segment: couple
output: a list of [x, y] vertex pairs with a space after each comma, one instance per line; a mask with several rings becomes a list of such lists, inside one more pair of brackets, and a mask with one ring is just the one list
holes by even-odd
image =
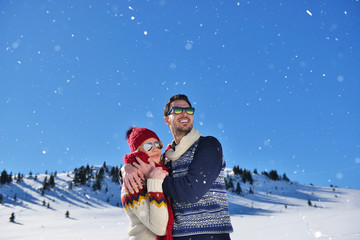
[[127, 133], [127, 139], [131, 152], [124, 157], [125, 166], [121, 170], [123, 181], [121, 197], [123, 206], [131, 222], [130, 239], [154, 239], [201, 240], [205, 239], [222, 240], [230, 239], [229, 233], [233, 231], [230, 219], [224, 179], [225, 162], [223, 158], [222, 147], [218, 140], [212, 136], [202, 137], [198, 131], [193, 128], [193, 118], [194, 110], [186, 95], [179, 94], [170, 98], [164, 109], [164, 120], [169, 127], [174, 138], [173, 142], [166, 148], [165, 153], [161, 156], [162, 143], [157, 135], [151, 130], [144, 128], [130, 128]]

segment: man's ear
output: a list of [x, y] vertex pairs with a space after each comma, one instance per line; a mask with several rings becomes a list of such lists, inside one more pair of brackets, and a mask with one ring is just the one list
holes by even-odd
[[168, 116], [164, 116], [164, 120], [167, 125], [170, 126], [169, 119], [169, 117]]

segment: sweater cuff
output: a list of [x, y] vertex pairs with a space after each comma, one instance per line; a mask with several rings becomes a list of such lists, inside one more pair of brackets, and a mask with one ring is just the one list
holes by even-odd
[[162, 186], [163, 180], [161, 179], [147, 179], [147, 191], [150, 192], [163, 192]]

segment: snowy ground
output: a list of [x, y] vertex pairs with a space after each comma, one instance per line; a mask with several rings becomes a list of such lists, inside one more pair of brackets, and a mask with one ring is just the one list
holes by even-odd
[[[264, 176], [256, 176], [256, 181], [252, 186], [255, 194], [247, 194], [243, 197], [229, 193], [230, 212], [234, 231], [231, 235], [232, 239], [276, 240], [287, 239], [295, 240], [314, 239], [349, 240], [360, 240], [360, 190], [356, 190], [324, 187], [308, 186], [283, 182], [266, 180]], [[42, 182], [26, 178], [23, 183], [0, 186], [0, 192], [4, 198], [4, 202], [0, 207], [0, 240], [21, 239], [37, 240], [42, 239], [60, 240], [84, 239], [88, 240], [97, 239], [119, 240], [127, 239], [128, 225], [128, 220], [121, 207], [116, 206], [119, 201], [119, 185], [106, 181], [108, 192], [106, 193], [103, 187], [101, 192], [94, 192], [85, 187], [75, 187], [71, 190], [66, 189], [72, 177], [65, 174], [58, 174], [56, 181], [56, 189], [42, 196], [38, 190]], [[15, 215], [15, 223], [9, 223], [9, 217], [13, 211]], [[251, 185], [242, 184], [243, 192]], [[64, 217], [67, 210], [70, 214], [70, 218]], [[308, 199], [312, 202], [312, 206], [308, 206]], [[11, 198], [16, 194], [16, 202]], [[42, 206], [45, 199], [46, 205]], [[40, 180], [44, 177], [39, 175]]]

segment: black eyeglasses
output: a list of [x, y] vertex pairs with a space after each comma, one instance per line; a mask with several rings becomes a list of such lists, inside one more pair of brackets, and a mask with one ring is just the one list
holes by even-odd
[[149, 152], [150, 150], [151, 152], [152, 147], [155, 145], [156, 148], [161, 149], [162, 149], [163, 145], [161, 141], [155, 141], [154, 143], [150, 142], [144, 143], [143, 147], [145, 151]]
[[176, 107], [177, 106], [170, 108], [170, 109], [167, 114], [168, 116], [171, 112], [172, 111], [176, 114], [181, 114], [183, 111], [184, 109], [185, 111], [188, 115], [193, 115], [195, 110], [195, 108], [191, 107], [184, 107], [186, 108], [180, 107]]

